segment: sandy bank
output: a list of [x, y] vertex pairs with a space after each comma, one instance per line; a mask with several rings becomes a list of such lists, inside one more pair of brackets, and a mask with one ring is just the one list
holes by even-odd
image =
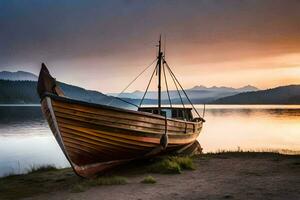
[[[291, 156], [268, 153], [224, 153], [220, 154], [205, 155], [198, 157], [194, 160], [196, 169], [192, 171], [184, 171], [180, 174], [153, 174], [145, 172], [143, 165], [135, 167], [130, 166], [130, 169], [123, 169], [112, 172], [115, 175], [126, 177], [127, 183], [123, 185], [97, 186], [85, 189], [80, 192], [73, 192], [70, 186], [76, 182], [81, 181], [69, 169], [47, 172], [42, 172], [31, 176], [39, 177], [39, 179], [27, 179], [25, 175], [21, 176], [17, 179], [13, 177], [0, 180], [0, 192], [0, 199], [10, 198], [11, 199], [27, 196], [32, 196], [26, 199], [38, 199], [42, 200], [47, 199], [91, 199], [109, 199], [113, 200], [118, 199], [291, 199], [300, 199], [300, 156]], [[144, 184], [140, 182], [149, 174], [157, 181], [155, 184]], [[40, 187], [46, 187], [44, 191], [38, 190], [31, 192], [29, 190], [36, 190], [29, 185], [40, 185]], [[10, 185], [10, 187], [1, 188], [4, 185]], [[17, 187], [22, 183], [24, 187]], [[27, 190], [24, 194], [23, 190]], [[16, 195], [18, 193], [23, 195]]]

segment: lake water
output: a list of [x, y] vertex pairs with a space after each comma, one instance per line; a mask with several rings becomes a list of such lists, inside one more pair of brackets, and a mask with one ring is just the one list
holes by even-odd
[[[240, 149], [247, 150], [265, 150], [272, 151], [274, 150], [291, 153], [300, 153], [300, 106], [276, 105], [267, 106], [255, 105], [207, 105], [205, 116], [206, 121], [202, 132], [198, 139], [203, 147], [204, 152], [209, 152], [221, 150], [236, 150]], [[4, 176], [10, 173], [25, 173], [30, 167], [40, 165], [51, 164], [60, 167], [65, 167], [69, 165], [51, 133], [47, 123], [43, 118], [39, 106], [14, 106], [0, 106], [0, 176]], [[202, 105], [195, 105], [199, 112], [202, 113]]]

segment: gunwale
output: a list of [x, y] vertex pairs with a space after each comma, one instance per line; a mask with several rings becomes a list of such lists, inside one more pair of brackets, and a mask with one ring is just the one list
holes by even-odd
[[190, 124], [194, 124], [196, 125], [200, 123], [198, 122], [187, 121], [169, 118], [166, 118], [160, 115], [156, 114], [149, 113], [145, 112], [130, 110], [122, 108], [119, 108], [111, 106], [99, 104], [88, 102], [78, 100], [65, 97], [58, 96], [54, 94], [47, 92], [45, 92], [41, 98], [42, 99], [44, 99], [46, 97], [50, 97], [51, 99], [58, 100], [72, 104], [76, 104], [93, 107], [95, 108], [99, 108], [117, 111], [120, 112], [129, 113], [138, 115], [151, 117], [153, 118], [157, 118], [165, 120], [166, 119], [170, 121], [185, 123]]

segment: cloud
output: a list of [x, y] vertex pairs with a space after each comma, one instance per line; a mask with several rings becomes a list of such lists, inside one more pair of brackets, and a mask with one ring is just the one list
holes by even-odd
[[294, 0], [248, 0], [240, 0], [220, 1], [216, 0], [160, 1], [145, 1], [129, 0], [103, 1], [91, 0], [87, 1], [71, 0], [60, 1], [56, 0], [31, 0], [23, 1], [12, 0], [8, 1], [0, 1], [0, 70], [9, 68], [16, 70], [23, 66], [29, 71], [37, 72], [39, 63], [43, 61], [50, 63], [54, 71], [60, 72], [62, 77], [70, 70], [79, 76], [88, 66], [93, 72], [100, 68], [101, 73], [111, 73], [112, 68], [121, 70], [126, 69], [129, 75], [144, 62], [145, 66], [155, 55], [155, 46], [159, 33], [167, 34], [167, 58], [177, 65], [199, 65], [207, 63], [231, 62], [290, 54], [300, 52], [300, 11], [300, 1]]

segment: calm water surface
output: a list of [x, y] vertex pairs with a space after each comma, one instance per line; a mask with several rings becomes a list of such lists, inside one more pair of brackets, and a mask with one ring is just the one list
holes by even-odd
[[[248, 150], [284, 150], [300, 152], [300, 106], [274, 105], [267, 106], [255, 105], [208, 105], [206, 109], [205, 117], [206, 121], [203, 130], [198, 138], [205, 152], [224, 150], [237, 150], [238, 148]], [[32, 166], [48, 164], [56, 165], [58, 167], [65, 167], [69, 165], [51, 133], [47, 123], [43, 118], [39, 106], [30, 105], [32, 106], [0, 106], [0, 177], [12, 173], [24, 173]], [[196, 105], [200, 113], [202, 113], [202, 105]]]

